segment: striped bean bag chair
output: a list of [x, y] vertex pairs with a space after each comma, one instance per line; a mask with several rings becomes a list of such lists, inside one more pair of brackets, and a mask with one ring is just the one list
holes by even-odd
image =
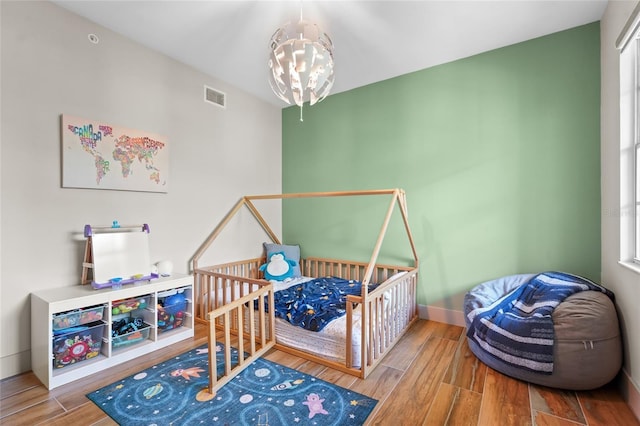
[[509, 376], [540, 385], [571, 390], [585, 390], [597, 388], [611, 381], [618, 373], [622, 364], [622, 345], [619, 325], [612, 292], [582, 277], [558, 272], [546, 272], [539, 274], [524, 274], [508, 276], [480, 284], [465, 294], [464, 305], [468, 344], [471, 350], [478, 358], [490, 367]]

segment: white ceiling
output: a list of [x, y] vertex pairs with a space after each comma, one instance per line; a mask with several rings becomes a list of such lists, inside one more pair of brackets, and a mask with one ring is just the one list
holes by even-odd
[[277, 106], [287, 106], [270, 91], [267, 71], [268, 43], [275, 30], [287, 21], [298, 21], [301, 6], [304, 18], [318, 24], [332, 39], [334, 44], [335, 82], [332, 93], [338, 93], [379, 81], [566, 29], [600, 20], [607, 4], [606, 0], [571, 0], [433, 1], [204, 1], [52, 0], [56, 4], [155, 50], [242, 89]]

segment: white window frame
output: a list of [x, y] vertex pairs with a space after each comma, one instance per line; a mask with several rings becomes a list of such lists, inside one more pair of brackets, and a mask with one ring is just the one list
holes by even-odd
[[640, 266], [640, 27], [636, 32], [635, 41], [636, 47], [635, 70], [635, 111], [634, 115], [635, 123], [635, 136], [634, 163], [633, 190], [635, 205], [635, 224], [634, 222], [635, 247], [633, 261]]
[[620, 263], [640, 273], [640, 3], [635, 9], [617, 41], [616, 46], [620, 51], [620, 238]]

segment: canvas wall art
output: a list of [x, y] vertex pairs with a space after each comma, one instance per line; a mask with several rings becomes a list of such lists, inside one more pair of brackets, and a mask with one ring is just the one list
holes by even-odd
[[62, 114], [62, 186], [70, 188], [83, 188], [159, 192], [168, 193], [168, 178], [169, 158], [167, 141], [165, 137], [147, 132], [117, 126], [95, 120]]

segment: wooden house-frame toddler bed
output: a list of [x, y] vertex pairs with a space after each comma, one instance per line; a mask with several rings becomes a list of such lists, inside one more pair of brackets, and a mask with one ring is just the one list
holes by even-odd
[[[193, 257], [194, 286], [194, 306], [196, 321], [209, 323], [209, 391], [213, 393], [238, 374], [255, 359], [273, 347], [361, 378], [366, 378], [418, 317], [416, 297], [418, 258], [407, 217], [406, 195], [402, 189], [299, 193], [246, 196], [242, 198], [217, 226]], [[311, 277], [332, 277], [359, 282], [361, 292], [346, 296], [345, 317], [334, 320], [321, 332], [308, 331], [275, 317], [274, 294], [278, 288], [285, 288], [292, 283], [271, 282], [264, 279], [260, 267], [266, 260], [265, 256], [210, 266], [199, 266], [198, 262], [233, 216], [245, 205], [275, 244], [281, 243], [254, 205], [254, 200], [321, 197], [371, 196], [390, 195], [391, 199], [369, 263], [316, 257], [300, 258], [299, 263], [303, 280], [292, 279], [293, 286]], [[400, 213], [413, 256], [413, 266], [387, 265], [376, 263], [396, 204]], [[217, 340], [222, 342], [224, 362], [218, 366], [215, 349]], [[233, 356], [231, 347], [238, 350]], [[301, 345], [303, 341], [311, 344]]]

